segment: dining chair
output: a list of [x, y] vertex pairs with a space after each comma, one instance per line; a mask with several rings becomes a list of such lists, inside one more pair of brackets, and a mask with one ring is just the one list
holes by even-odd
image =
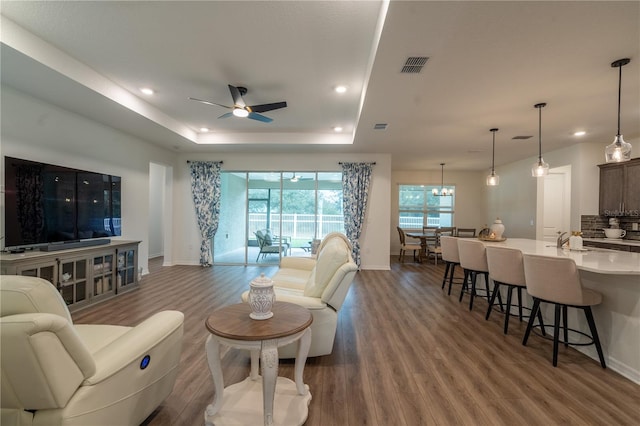
[[456, 236], [463, 238], [475, 238], [476, 236], [476, 229], [474, 228], [458, 228], [457, 231]]
[[444, 227], [440, 228], [435, 228], [434, 237], [431, 239], [427, 239], [427, 256], [429, 257], [433, 255], [435, 263], [437, 266], [438, 257], [442, 258], [442, 249], [440, 241], [441, 236], [454, 236], [455, 232], [455, 227]]
[[406, 251], [413, 251], [413, 257], [415, 262], [416, 258], [416, 253], [420, 253], [422, 248], [420, 244], [406, 243], [406, 235], [403, 229], [398, 226], [397, 228], [399, 235], [401, 247], [400, 245], [400, 252], [399, 259], [401, 263], [404, 263], [404, 256]]

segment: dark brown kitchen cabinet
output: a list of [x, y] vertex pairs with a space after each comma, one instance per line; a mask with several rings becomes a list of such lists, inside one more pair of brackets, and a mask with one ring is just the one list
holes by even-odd
[[612, 163], [599, 165], [600, 170], [599, 214], [603, 216], [640, 216], [640, 158], [636, 158], [624, 163]]

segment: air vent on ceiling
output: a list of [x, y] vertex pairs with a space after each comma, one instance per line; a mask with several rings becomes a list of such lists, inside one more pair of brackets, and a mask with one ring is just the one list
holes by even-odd
[[423, 67], [426, 63], [429, 58], [427, 57], [409, 57], [406, 61], [402, 68], [401, 73], [420, 73]]
[[388, 125], [387, 123], [376, 123], [374, 126], [374, 130], [386, 130]]
[[524, 140], [532, 138], [532, 136], [515, 136], [511, 139], [514, 140]]

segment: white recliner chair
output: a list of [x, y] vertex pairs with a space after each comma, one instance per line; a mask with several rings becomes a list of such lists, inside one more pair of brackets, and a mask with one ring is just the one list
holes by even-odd
[[[327, 235], [320, 244], [316, 258], [300, 257], [283, 257], [278, 272], [271, 278], [274, 283], [274, 290], [277, 301], [294, 303], [307, 308], [312, 313], [313, 321], [310, 327], [312, 332], [312, 340], [308, 356], [312, 357], [331, 354], [337, 327], [338, 312], [342, 306], [358, 268], [352, 257], [352, 246], [344, 234], [336, 232]], [[291, 344], [278, 349], [279, 358], [295, 358], [296, 344]], [[242, 294], [242, 301], [248, 302], [248, 291]]]
[[104, 325], [74, 325], [66, 305], [55, 287], [45, 280], [32, 277], [2, 275], [0, 279], [0, 352], [1, 362], [0, 425], [92, 425], [138, 425], [153, 412], [172, 391], [178, 371], [182, 342], [184, 315], [179, 311], [166, 311], [155, 314], [135, 327]]

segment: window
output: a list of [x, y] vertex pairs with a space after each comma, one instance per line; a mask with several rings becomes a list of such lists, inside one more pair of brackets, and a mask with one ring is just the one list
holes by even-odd
[[[454, 226], [454, 215], [455, 195], [449, 196], [436, 196], [431, 192], [434, 188], [439, 190], [441, 186], [427, 185], [399, 185], [399, 224], [400, 228], [420, 229], [424, 226], [435, 227], [447, 227]], [[455, 193], [455, 187], [451, 185], [447, 186], [453, 188]]]

